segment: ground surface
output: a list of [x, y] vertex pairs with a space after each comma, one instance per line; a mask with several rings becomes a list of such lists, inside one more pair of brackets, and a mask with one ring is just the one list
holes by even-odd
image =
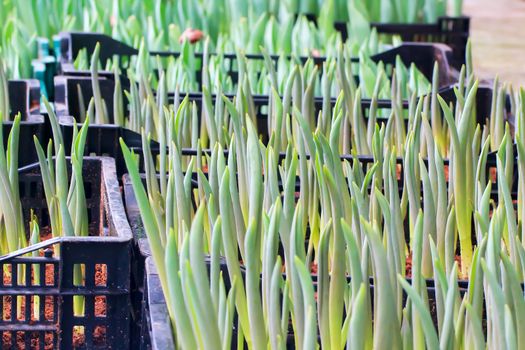
[[479, 78], [491, 78], [498, 74], [502, 81], [507, 81], [516, 86], [525, 86], [525, 0], [464, 0], [465, 13], [471, 17], [471, 38], [473, 45], [474, 62]]

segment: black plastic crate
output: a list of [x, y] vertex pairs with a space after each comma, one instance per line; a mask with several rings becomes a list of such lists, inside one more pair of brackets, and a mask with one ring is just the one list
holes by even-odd
[[[93, 95], [91, 80], [88, 78], [77, 78], [71, 79], [64, 76], [57, 76], [55, 79], [55, 110], [62, 133], [66, 151], [69, 152], [73, 139], [73, 134], [75, 126], [75, 117], [77, 122], [77, 128], [81, 122], [79, 118], [81, 113], [77, 85], [80, 85], [84, 99], [88, 104]], [[121, 128], [113, 124], [96, 124], [92, 119], [89, 126], [85, 148], [86, 155], [107, 156], [114, 158], [117, 165], [117, 171], [119, 176], [121, 175], [120, 170], [123, 163], [122, 153], [120, 149], [119, 140], [121, 136]], [[113, 96], [114, 82], [106, 79], [100, 79], [101, 92], [108, 109], [110, 121], [113, 122]], [[133, 133], [136, 139], [140, 142], [141, 138], [139, 133]]]
[[[443, 16], [438, 18], [435, 23], [390, 23], [374, 22], [370, 23], [370, 27], [375, 28], [379, 34], [388, 35], [399, 35], [404, 42], [413, 42], [442, 43], [448, 45], [452, 50], [452, 55], [450, 58], [450, 65], [459, 70], [465, 62], [466, 47], [469, 37], [470, 21], [470, 17], [466, 16], [459, 16], [455, 17], [449, 16]], [[348, 40], [348, 31], [347, 22], [336, 21], [333, 26], [341, 35], [343, 41]], [[301, 14], [317, 26], [317, 15], [311, 14]]]
[[[96, 44], [100, 43], [100, 53], [99, 58], [103, 65], [110, 59], [118, 58], [122, 73], [128, 67], [129, 57], [138, 55], [138, 50], [109, 36], [98, 33], [70, 32], [63, 32], [56, 37], [55, 42], [58, 52], [55, 53], [59, 62], [59, 72], [64, 75], [91, 76], [90, 70], [78, 70], [74, 67], [73, 63], [81, 49], [86, 49], [89, 58], [94, 51]], [[440, 86], [445, 86], [456, 82], [457, 72], [451, 67], [449, 62], [453, 54], [451, 48], [446, 45], [437, 43], [428, 43], [409, 42], [369, 57], [376, 62], [382, 61], [388, 67], [387, 72], [391, 73], [391, 69], [395, 64], [397, 55], [407, 67], [413, 63], [425, 76], [428, 80], [432, 80], [434, 61], [438, 62], [440, 75]], [[233, 53], [221, 54], [228, 67], [228, 74], [231, 78], [233, 83], [237, 83], [238, 73], [237, 55]], [[326, 61], [326, 57], [302, 57], [296, 58], [288, 57], [304, 64], [310, 58], [317, 66]], [[166, 51], [150, 51], [149, 55], [153, 57], [178, 57], [181, 53]], [[203, 53], [195, 53], [199, 68], [196, 73], [196, 79], [200, 86], [202, 71]], [[245, 54], [246, 60], [260, 62], [262, 68], [264, 61], [264, 56], [260, 54]], [[114, 79], [114, 72], [100, 70], [98, 75], [110, 79]], [[276, 65], [280, 55], [269, 55]], [[121, 79], [122, 83], [129, 83], [128, 77], [122, 74]], [[355, 57], [350, 60], [355, 63], [359, 62], [359, 58]]]
[[[119, 143], [119, 138], [121, 134], [121, 128], [112, 124], [96, 124], [90, 123], [87, 134], [85, 149], [85, 154], [89, 156], [105, 156], [114, 158], [117, 165], [117, 173], [120, 175], [121, 166], [123, 161], [122, 154]], [[62, 134], [66, 152], [69, 155], [73, 139], [73, 131], [75, 127], [75, 122], [74, 118], [67, 116], [60, 116], [58, 119]], [[81, 126], [78, 122], [77, 127]], [[140, 135], [137, 134], [139, 138], [140, 140]]]
[[23, 117], [40, 113], [40, 87], [38, 81], [33, 79], [26, 79], [24, 80], [8, 80], [8, 86], [9, 100], [11, 112], [10, 116], [13, 117], [20, 112]]
[[[25, 348], [56, 349], [129, 349], [130, 327], [130, 276], [131, 232], [125, 214], [113, 160], [105, 157], [95, 158], [85, 157], [83, 169], [88, 210], [90, 237], [63, 237], [53, 238], [4, 256], [0, 257], [0, 270], [2, 274], [0, 296], [4, 314], [10, 305], [10, 317], [3, 317], [0, 321], [0, 331], [3, 338], [2, 349], [16, 349], [25, 344]], [[20, 170], [19, 179], [24, 221], [28, 222], [31, 208], [38, 218], [41, 229], [49, 226], [48, 213], [39, 165], [35, 164]], [[25, 281], [18, 281], [15, 274], [21, 266], [34, 273], [40, 268], [40, 285], [34, 284], [28, 272]], [[83, 265], [85, 276], [84, 284], [78, 287], [73, 280], [73, 269], [76, 264]], [[84, 315], [73, 315], [73, 296], [85, 296]], [[30, 315], [31, 302], [38, 296], [40, 300], [38, 318]], [[17, 302], [22, 302], [26, 309], [21, 320], [17, 318]], [[14, 271], [10, 279], [6, 279], [5, 271]], [[85, 336], [79, 338], [78, 330], [83, 328]], [[33, 252], [39, 253], [38, 258], [26, 255]], [[8, 343], [9, 338], [18, 340]], [[73, 339], [75, 329], [77, 336]]]
[[[36, 150], [34, 146], [33, 135], [36, 135], [40, 142], [44, 142], [47, 138], [47, 127], [45, 121], [44, 116], [40, 115], [31, 115], [24, 117], [20, 123], [19, 141], [20, 139], [19, 146], [18, 161], [19, 167], [21, 167], [34, 163], [38, 161]], [[3, 123], [4, 147], [7, 147], [8, 137], [13, 125], [13, 121], [4, 121]]]
[[[122, 180], [126, 201], [126, 208], [135, 239], [138, 237], [135, 234], [135, 229], [139, 229], [136, 232], [142, 232], [143, 228], [141, 224], [138, 208], [127, 172], [127, 168], [123, 168], [124, 173]], [[497, 173], [497, 152], [489, 152], [486, 159], [485, 170], [487, 181], [492, 181], [491, 199], [497, 200], [499, 195], [498, 190], [498, 178], [493, 176]], [[339, 156], [341, 161], [347, 161], [351, 164], [356, 160], [364, 170], [376, 163], [372, 155], [362, 155], [342, 154]], [[137, 159], [141, 176], [145, 176], [143, 150], [142, 146], [127, 146], [134, 152]], [[398, 185], [400, 192], [403, 190], [404, 166], [402, 157], [397, 157], [395, 160], [398, 172]], [[515, 166], [514, 169], [510, 193], [513, 199], [517, 199], [518, 195], [517, 183], [518, 179], [518, 171]], [[183, 158], [193, 158], [199, 155], [197, 149], [187, 148], [183, 148], [180, 150]], [[153, 157], [157, 157], [160, 153], [158, 143], [152, 141], [150, 148], [151, 153]], [[211, 156], [212, 149], [202, 149], [200, 154], [204, 157]], [[512, 145], [513, 159], [517, 159], [517, 152], [516, 145]], [[286, 158], [286, 153], [282, 152], [277, 155], [280, 161]], [[444, 157], [443, 162], [444, 167], [448, 169], [449, 163], [449, 159]], [[298, 192], [300, 188], [299, 178], [297, 175], [295, 185]], [[226, 159], [228, 156], [229, 149], [223, 149]], [[428, 158], [423, 158], [424, 165], [428, 165]], [[192, 181], [192, 185], [198, 182], [195, 176]], [[144, 238], [144, 234], [137, 238]], [[279, 185], [283, 184], [279, 179]], [[306, 154], [306, 158], [311, 157]], [[448, 179], [446, 181], [448, 185]], [[130, 208], [133, 208], [130, 212]]]
[[[395, 34], [400, 36], [403, 41], [410, 42], [442, 43], [448, 45], [452, 50], [452, 54], [449, 58], [450, 65], [459, 70], [465, 62], [466, 46], [469, 38], [470, 18], [465, 16], [455, 17], [439, 17], [436, 23], [431, 23], [427, 24], [421, 23], [371, 23], [370, 26], [376, 29], [379, 34]], [[344, 41], [348, 37], [347, 22], [336, 22], [335, 27], [341, 34]]]
[[[149, 244], [146, 236], [135, 195], [134, 195], [130, 180], [128, 175], [124, 175], [122, 191], [125, 201], [125, 208], [128, 220], [133, 236], [132, 255], [131, 274], [131, 300], [133, 313], [132, 332], [132, 336], [131, 341], [133, 349], [149, 349], [150, 340], [149, 333], [146, 329], [146, 315], [144, 309], [147, 302], [146, 273], [146, 258], [151, 255]], [[161, 291], [159, 277], [155, 274], [156, 285], [153, 289], [154, 292]], [[162, 301], [165, 307], [165, 300]], [[164, 312], [167, 314], [167, 308]]]
[[[3, 122], [4, 146], [7, 146], [8, 135], [11, 130], [13, 124], [12, 119], [19, 113], [21, 114], [20, 131], [19, 140], [20, 138], [19, 167], [34, 163], [38, 161], [36, 150], [33, 146], [33, 134], [42, 142], [48, 138], [47, 131], [48, 129], [44, 118], [40, 113], [40, 88], [38, 80], [8, 80], [8, 88], [10, 108], [10, 119]], [[23, 148], [25, 143], [30, 143], [31, 147]]]
[[[55, 99], [56, 112], [58, 116], [71, 116], [77, 118], [81, 115], [80, 105], [79, 88], [86, 108], [93, 95], [92, 82], [90, 77], [67, 76], [55, 76], [56, 101]], [[115, 85], [115, 80], [103, 77], [99, 77], [98, 81], [102, 98], [107, 106], [108, 118], [110, 121], [114, 121], [113, 108], [113, 96]], [[252, 95], [256, 114], [259, 121], [259, 130], [263, 130], [267, 122], [270, 99], [269, 95]], [[179, 93], [179, 103], [188, 95], [189, 102], [195, 102], [199, 110], [199, 116], [202, 109], [203, 93], [193, 93], [185, 94]], [[380, 99], [378, 102], [378, 109], [390, 109], [392, 104], [391, 100], [387, 99]], [[323, 97], [314, 97], [315, 114], [322, 110], [323, 102]], [[361, 104], [364, 114], [371, 104], [371, 99], [367, 98], [362, 98]], [[453, 90], [450, 86], [440, 90], [446, 95], [442, 96], [448, 101], [449, 96], [453, 97]], [[123, 96], [124, 114], [129, 115], [129, 104], [126, 96]], [[168, 97], [169, 103], [174, 103], [175, 97], [175, 93], [168, 93]], [[404, 109], [408, 109], [409, 102], [405, 99], [402, 106]], [[231, 94], [224, 94], [231, 100], [237, 95]], [[331, 101], [332, 108], [336, 102], [336, 98], [332, 96]], [[378, 116], [378, 121], [387, 120], [384, 117]], [[129, 85], [122, 85], [123, 90], [129, 89]], [[213, 102], [218, 96], [211, 94]]]
[[466, 48], [469, 36], [470, 24], [470, 18], [465, 15], [460, 17], [439, 17], [436, 24], [396, 24], [372, 23], [371, 25], [376, 28], [379, 34], [396, 34], [400, 35], [403, 41], [420, 42], [439, 42], [448, 45], [452, 50], [452, 55], [449, 59], [450, 64], [457, 69], [460, 70], [465, 61], [466, 53]]
[[[77, 85], [80, 85], [84, 99], [88, 104], [93, 94], [90, 78], [74, 78], [62, 76], [57, 76], [55, 79], [55, 110], [62, 133], [66, 151], [69, 152], [72, 143], [76, 117], [78, 128], [80, 123], [80, 106]], [[114, 158], [117, 165], [117, 173], [120, 177], [124, 166], [124, 161], [118, 138], [122, 137], [131, 145], [136, 146], [141, 145], [141, 134], [120, 127], [115, 124], [97, 124], [91, 119], [87, 135], [87, 139], [85, 147], [85, 154], [93, 156], [108, 156]], [[101, 91], [105, 102], [108, 108], [108, 112], [111, 123], [113, 122], [113, 100], [112, 96], [113, 92], [114, 81], [101, 78], [100, 83]]]

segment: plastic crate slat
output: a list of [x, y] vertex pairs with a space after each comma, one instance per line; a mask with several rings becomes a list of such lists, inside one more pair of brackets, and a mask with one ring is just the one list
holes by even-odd
[[[29, 325], [39, 325], [46, 326], [51, 325], [56, 326], [56, 320], [50, 320], [43, 319], [39, 320], [31, 320], [30, 324]], [[21, 320], [16, 319], [14, 320], [1, 320], [0, 325], [28, 325], [28, 322], [25, 319]]]
[[[45, 316], [46, 304], [47, 295], [39, 295], [40, 300], [39, 311], [39, 321], [37, 322], [44, 323], [53, 323], [57, 322], [55, 320], [57, 319], [55, 314], [53, 314], [53, 316], [51, 320], [47, 320]], [[53, 309], [56, 309], [56, 299], [54, 299], [52, 305], [53, 305]]]
[[35, 287], [30, 286], [24, 287], [26, 286], [10, 287], [6, 286], [4, 290], [0, 291], [0, 295], [2, 296], [6, 295], [7, 296], [17, 295], [21, 296], [26, 295], [49, 295], [53, 296], [58, 295], [61, 293], [58, 287], [51, 287], [47, 288], [43, 287]]
[[[46, 265], [44, 264], [40, 264], [39, 279], [39, 286], [46, 286]], [[53, 287], [56, 287], [55, 283], [53, 283]], [[53, 273], [54, 275], [54, 272]]]
[[[52, 258], [33, 257], [35, 258], [22, 257], [22, 256], [44, 248], [48, 248], [52, 246], [61, 242], [62, 238], [60, 237], [55, 237], [47, 240], [10, 253], [2, 256], [0, 256], [0, 264], [4, 262], [10, 261], [19, 263], [34, 262], [32, 261], [41, 262], [47, 261]], [[60, 260], [55, 257], [54, 261], [58, 262]]]
[[26, 320], [16, 320], [12, 321], [4, 321], [0, 322], [0, 326], [16, 325], [21, 326], [19, 325], [26, 326], [47, 326], [52, 326], [56, 328], [57, 322], [55, 321], [49, 321], [43, 320], [45, 321], [35, 320], [31, 320], [31, 321], [30, 325]]
[[31, 295], [26, 295], [28, 296], [24, 296], [24, 305], [25, 309], [24, 316], [26, 321], [29, 320], [31, 320], [31, 313], [32, 315], [31, 305], [32, 299], [33, 299]]
[[0, 324], [0, 332], [8, 331], [12, 332], [16, 331], [35, 332], [56, 332], [57, 330], [56, 325], [50, 325], [28, 324], [12, 324], [8, 325]]
[[12, 322], [14, 319], [15, 323], [17, 319], [18, 301], [18, 298], [14, 296], [12, 296], [11, 300], [10, 319]]
[[[18, 255], [13, 258], [10, 258], [13, 263], [24, 264], [58, 264], [60, 260], [58, 258], [50, 257], [18, 257]], [[0, 257], [0, 264], [3, 264], [3, 261], [8, 259], [9, 258], [4, 259], [5, 255], [2, 257]], [[42, 248], [37, 247], [33, 249], [29, 249], [29, 252], [35, 251]], [[44, 244], [40, 247], [48, 247], [48, 244]], [[31, 248], [35, 246], [31, 246], [27, 248]], [[61, 238], [57, 238], [58, 241]], [[27, 254], [25, 253], [20, 253], [23, 254]]]
[[113, 296], [126, 295], [130, 292], [129, 288], [112, 289], [104, 288], [83, 289], [81, 287], [77, 288], [60, 289], [60, 294], [66, 296], [78, 295], [87, 296], [93, 296], [104, 295]]
[[85, 286], [79, 286], [79, 290], [83, 291], [84, 290], [90, 291], [95, 289], [95, 266], [92, 264], [86, 264], [84, 273], [85, 277]]

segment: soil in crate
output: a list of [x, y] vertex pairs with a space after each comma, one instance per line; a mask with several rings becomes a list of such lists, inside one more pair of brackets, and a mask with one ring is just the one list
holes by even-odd
[[[29, 349], [26, 349], [23, 332], [17, 332], [16, 337], [17, 349], [22, 349], [26, 350], [33, 349], [40, 349], [38, 332], [35, 332], [31, 337], [31, 344]], [[38, 301], [44, 304], [44, 319], [50, 321], [54, 319], [54, 311], [53, 298], [50, 296], [46, 296]], [[95, 265], [95, 285], [107, 285], [107, 267], [104, 265]], [[106, 303], [103, 296], [94, 296], [94, 312], [95, 316], [100, 317], [106, 316]], [[106, 331], [104, 327], [96, 326], [93, 332], [93, 345], [100, 346], [106, 344]], [[2, 316], [3, 320], [8, 320], [11, 318], [12, 296], [3, 296], [2, 305], [3, 305]], [[80, 329], [74, 327], [73, 334], [73, 346], [78, 348], [85, 346], [85, 333]], [[46, 265], [45, 284], [49, 286], [55, 285], [53, 265]], [[52, 332], [45, 332], [44, 350], [52, 350], [56, 341]], [[11, 332], [3, 332], [2, 337], [2, 348], [8, 348], [12, 347], [13, 341]], [[31, 319], [28, 324], [36, 324], [39, 320], [35, 318], [34, 311], [34, 296], [32, 296], [30, 305], [31, 309], [30, 314]], [[53, 237], [48, 227], [41, 230], [40, 240], [44, 241]], [[10, 267], [4, 274], [3, 279], [4, 285], [12, 285], [12, 277]], [[20, 311], [19, 320], [24, 322], [26, 303], [22, 302], [20, 306]], [[41, 251], [39, 253], [42, 257], [45, 253]], [[32, 276], [32, 283], [34, 283], [34, 276]], [[59, 324], [55, 325], [59, 330]]]
[[[38, 301], [44, 304], [44, 319], [50, 321], [54, 319], [54, 308], [52, 296], [46, 296]], [[3, 320], [11, 320], [12, 302], [13, 296], [3, 296], [2, 304], [3, 304], [2, 316]], [[44, 350], [52, 350], [54, 345], [53, 332], [46, 332], [44, 339]], [[13, 343], [12, 334], [11, 332], [3, 332], [2, 337], [2, 348], [11, 348]], [[54, 281], [53, 266], [47, 264], [45, 276], [46, 276], [45, 285], [53, 285]], [[17, 332], [16, 337], [17, 349], [26, 349], [23, 332]], [[31, 337], [30, 349], [39, 349], [39, 335], [35, 332]], [[8, 285], [12, 284], [11, 270], [9, 267], [5, 274], [4, 272], [3, 281], [4, 285]], [[38, 320], [34, 318], [34, 296], [31, 300], [30, 320], [29, 324], [35, 324]], [[25, 314], [26, 302], [21, 302], [19, 320], [24, 320]], [[32, 276], [32, 280], [34, 283], [34, 279]]]
[[[101, 346], [106, 344], [106, 329], [100, 326], [96, 326], [93, 334], [93, 345], [97, 346]], [[73, 343], [74, 347], [83, 347], [85, 343], [85, 334], [79, 330], [75, 328], [73, 336]], [[97, 301], [95, 301], [95, 310], [97, 310]], [[105, 312], [105, 306], [104, 308], [104, 314]]]
[[[96, 326], [93, 332], [93, 345], [97, 346], [101, 346], [106, 344], [106, 329], [100, 326]], [[94, 309], [95, 316], [99, 317], [106, 316], [106, 305], [104, 297], [100, 296], [95, 296], [94, 298], [95, 302]], [[106, 285], [107, 277], [107, 271], [105, 266], [96, 265], [95, 270], [95, 285]], [[85, 334], [78, 329], [74, 327], [73, 342], [74, 347], [82, 347], [85, 343]]]
[[[49, 332], [46, 332], [45, 337], [45, 341], [44, 350], [53, 350], [53, 334]], [[12, 348], [12, 339], [11, 334], [3, 334], [2, 341], [2, 348]], [[17, 349], [26, 350], [24, 339], [23, 335], [19, 332], [17, 332], [16, 341], [17, 345]], [[31, 338], [30, 349], [40, 349], [38, 342], [38, 335], [36, 332]]]
[[[412, 255], [411, 253], [407, 256], [405, 266], [405, 277], [407, 278], [411, 278], [412, 276]], [[458, 271], [461, 271], [461, 257], [457, 255], [454, 258], [458, 265]]]
[[[106, 345], [106, 329], [97, 325], [94, 330], [93, 335], [93, 345], [98, 346]], [[44, 302], [44, 316], [46, 320], [52, 320], [54, 311], [52, 297], [46, 296]], [[106, 316], [106, 306], [104, 298], [100, 296], [95, 297], [95, 316]], [[73, 335], [73, 343], [74, 347], [83, 347], [85, 343], [85, 334], [79, 329], [75, 328]], [[11, 296], [4, 296], [3, 305], [3, 319], [9, 319], [11, 314]], [[96, 268], [95, 283], [104, 284], [108, 273], [101, 268]], [[6, 332], [2, 336], [2, 348], [10, 348], [12, 345], [12, 335]], [[45, 335], [45, 350], [53, 350], [53, 334], [50, 332]], [[23, 334], [18, 331], [16, 339], [18, 349], [25, 349], [25, 344]], [[38, 338], [38, 334], [34, 333], [34, 338], [32, 337], [30, 349], [39, 349]], [[46, 284], [53, 284], [53, 275], [50, 273], [46, 273]], [[34, 318], [33, 309], [33, 299], [31, 305], [31, 323], [38, 321]], [[25, 302], [21, 306], [21, 315], [25, 315]], [[10, 283], [10, 277], [4, 276], [4, 284]], [[50, 270], [52, 272], [52, 266], [47, 266]]]

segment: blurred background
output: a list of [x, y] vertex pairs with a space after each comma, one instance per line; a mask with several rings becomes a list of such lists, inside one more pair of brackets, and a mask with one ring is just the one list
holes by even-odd
[[520, 85], [525, 86], [525, 0], [465, 0], [464, 5], [465, 15], [471, 16], [471, 38], [473, 45], [473, 56], [477, 74], [481, 78], [490, 78], [499, 75], [501, 81], [507, 81], [515, 86]]

